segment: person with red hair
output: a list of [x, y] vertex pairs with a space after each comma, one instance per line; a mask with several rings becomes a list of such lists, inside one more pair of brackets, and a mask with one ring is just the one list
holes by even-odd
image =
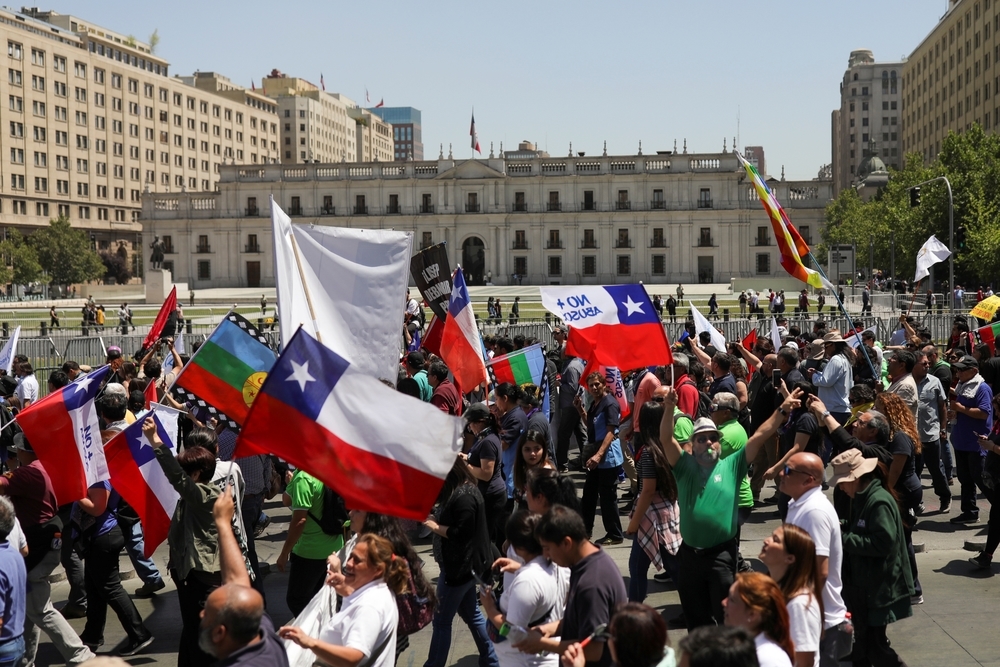
[[738, 574], [735, 581], [730, 588], [728, 597], [723, 601], [725, 624], [731, 627], [742, 627], [754, 635], [759, 667], [792, 667], [794, 656], [794, 647], [790, 635], [789, 618], [785, 599], [777, 583], [766, 575], [755, 572]]

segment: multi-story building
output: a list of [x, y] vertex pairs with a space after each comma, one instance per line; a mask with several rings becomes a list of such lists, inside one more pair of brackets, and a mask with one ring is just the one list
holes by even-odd
[[46, 225], [55, 216], [66, 215], [74, 226], [88, 231], [96, 248], [113, 247], [119, 239], [129, 245], [140, 243], [141, 192], [215, 191], [223, 162], [273, 163], [278, 155], [278, 119], [273, 101], [211, 73], [184, 79], [169, 76], [169, 62], [153, 53], [150, 46], [73, 16], [30, 10], [19, 13], [0, 8], [0, 38], [7, 43], [6, 75], [0, 75], [0, 86], [8, 104], [0, 137], [3, 179], [0, 183], [0, 225], [28, 230]]
[[358, 152], [356, 122], [349, 114], [349, 110], [358, 105], [342, 95], [328, 93], [302, 78], [286, 76], [277, 70], [272, 70], [271, 74], [262, 80], [263, 93], [276, 102], [280, 119], [280, 136], [281, 160], [282, 164], [324, 163], [346, 161], [356, 161]]
[[354, 107], [349, 110], [349, 115], [355, 120], [357, 152], [355, 162], [385, 162], [394, 160], [393, 126], [374, 114], [370, 110]]
[[763, 146], [746, 146], [744, 150], [743, 156], [750, 164], [754, 166], [758, 173], [763, 176], [767, 175], [765, 154]]
[[831, 125], [832, 162], [834, 190], [836, 194], [854, 183], [860, 163], [871, 154], [878, 155], [886, 165], [898, 169], [902, 162], [902, 92], [900, 83], [905, 63], [877, 63], [871, 50], [856, 50], [851, 52], [847, 69], [840, 85], [841, 106], [832, 112]]
[[[509, 159], [415, 161], [222, 167], [218, 193], [150, 193], [143, 199], [143, 219], [146, 236], [159, 235], [170, 249], [165, 263], [176, 279], [197, 288], [273, 285], [272, 233], [267, 202], [270, 195], [296, 222], [360, 228], [389, 228], [413, 232], [415, 250], [444, 240], [452, 263], [467, 268], [472, 283], [507, 284], [514, 273], [527, 284], [724, 282], [736, 278], [783, 278], [769, 220], [733, 153], [716, 153]], [[832, 198], [832, 181], [770, 181], [770, 185], [807, 241], [818, 240], [825, 207]]]
[[410, 159], [418, 161], [424, 161], [424, 149], [422, 141], [422, 129], [421, 110], [410, 107], [378, 107], [368, 109], [393, 127], [394, 153], [395, 160], [403, 160]]
[[988, 0], [950, 0], [947, 12], [907, 59], [902, 74], [903, 109], [905, 130], [903, 146], [906, 152], [919, 152], [928, 163], [940, 152], [942, 141], [950, 131], [961, 132], [978, 122], [986, 131], [995, 131], [1000, 123], [1000, 79], [997, 68], [1000, 57], [1000, 6]]

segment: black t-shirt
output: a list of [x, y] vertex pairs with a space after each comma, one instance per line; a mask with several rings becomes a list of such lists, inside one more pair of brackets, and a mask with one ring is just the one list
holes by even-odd
[[773, 414], [774, 410], [776, 392], [769, 375], [767, 377], [758, 369], [754, 374], [748, 387], [751, 428], [747, 431], [749, 436]]
[[985, 381], [995, 393], [1000, 381], [1000, 357], [993, 357], [979, 362], [979, 372]]
[[261, 619], [261, 627], [260, 640], [253, 644], [247, 645], [231, 654], [225, 659], [215, 662], [213, 667], [285, 667], [289, 665], [284, 643], [277, 635], [272, 621], [266, 612]]
[[477, 479], [477, 486], [484, 497], [495, 495], [506, 495], [506, 488], [501, 472], [501, 446], [499, 438], [495, 433], [489, 432], [472, 446], [468, 456], [468, 463], [475, 467], [482, 467], [482, 461], [491, 461], [495, 463], [492, 477], [488, 480]]
[[892, 455], [905, 455], [907, 458], [896, 484], [896, 490], [900, 492], [909, 492], [920, 488], [920, 482], [915, 472], [914, 453], [914, 444], [909, 436], [898, 430], [889, 444], [889, 450]]
[[939, 363], [930, 369], [930, 373], [939, 379], [946, 391], [951, 388], [952, 382], [952, 373], [949, 363]]
[[813, 415], [807, 411], [801, 411], [800, 414], [794, 414], [798, 411], [793, 411], [788, 420], [781, 430], [779, 455], [783, 456], [793, 447], [798, 434], [803, 433], [810, 435], [804, 451], [813, 454], [819, 455], [823, 444], [824, 435]]
[[[571, 567], [571, 575], [565, 610], [558, 632], [562, 640], [581, 641], [592, 633], [598, 626], [609, 623], [612, 615], [618, 604], [626, 602], [628, 597], [619, 567], [604, 550], [590, 555]], [[597, 667], [609, 667], [612, 663], [610, 652], [605, 645], [601, 660], [585, 663]]]
[[728, 392], [736, 395], [736, 384], [734, 376], [728, 373], [724, 376], [713, 380], [710, 386], [708, 393], [712, 397], [721, 392]]

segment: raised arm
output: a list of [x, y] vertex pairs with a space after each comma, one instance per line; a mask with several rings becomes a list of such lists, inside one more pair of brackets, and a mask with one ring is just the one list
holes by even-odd
[[801, 390], [796, 389], [789, 395], [767, 420], [758, 429], [749, 439], [744, 450], [748, 462], [755, 460], [760, 448], [767, 442], [773, 438], [781, 424], [786, 420], [791, 411], [801, 404], [800, 398], [802, 394]]
[[663, 447], [667, 460], [672, 467], [676, 466], [682, 455], [683, 451], [680, 445], [674, 436], [674, 411], [677, 405], [677, 397], [676, 390], [672, 387], [666, 387], [664, 397], [664, 411], [660, 427], [660, 441]]
[[708, 354], [703, 351], [697, 344], [695, 339], [691, 339], [690, 348], [696, 359], [707, 369], [711, 363], [711, 359]]
[[232, 528], [232, 521], [235, 511], [235, 503], [232, 490], [227, 483], [223, 488], [213, 507], [213, 515], [218, 534], [219, 551], [222, 580], [223, 584], [237, 584], [249, 587], [251, 582], [239, 545]]
[[736, 343], [735, 346], [747, 364], [759, 369], [762, 364], [761, 359], [754, 355], [751, 351], [747, 349], [740, 343]]

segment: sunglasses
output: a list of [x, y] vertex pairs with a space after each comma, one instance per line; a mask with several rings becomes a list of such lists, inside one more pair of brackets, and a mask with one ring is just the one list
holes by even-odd
[[666, 400], [664, 396], [655, 396], [651, 398], [651, 400], [658, 403], [662, 403]]
[[813, 476], [812, 474], [807, 472], [791, 468], [789, 465], [785, 465], [783, 469], [783, 474], [787, 477], [793, 473], [797, 473], [812, 478]]
[[692, 439], [698, 443], [711, 443], [719, 441], [719, 435], [717, 433], [709, 435], [703, 435], [696, 436]]

